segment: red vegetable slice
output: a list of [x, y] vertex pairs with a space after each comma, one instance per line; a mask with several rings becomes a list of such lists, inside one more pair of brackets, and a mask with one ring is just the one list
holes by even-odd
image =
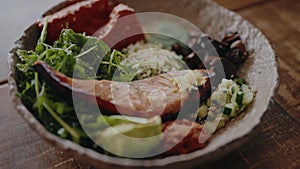
[[163, 127], [164, 137], [163, 135], [162, 145], [165, 150], [169, 150], [163, 154], [163, 156], [167, 156], [181, 154], [186, 154], [196, 150], [204, 148], [207, 144], [207, 141], [203, 143], [199, 143], [199, 139], [202, 129], [203, 131], [203, 126], [195, 122], [188, 120], [184, 119], [182, 120], [178, 120], [165, 123]]
[[46, 18], [48, 18], [48, 28], [47, 30], [48, 34], [47, 39], [47, 43], [51, 44], [58, 39], [59, 35], [64, 28], [68, 28], [72, 29], [75, 33], [86, 33], [86, 35], [92, 35], [108, 22], [109, 22], [109, 16], [113, 8], [113, 4], [108, 0], [91, 0], [87, 1], [84, 1], [76, 3], [66, 7], [51, 15], [46, 16], [37, 22], [37, 24], [41, 30], [43, 28]]
[[107, 24], [99, 31], [94, 35], [100, 39], [101, 39], [113, 49], [121, 50], [123, 48], [128, 46], [129, 45], [138, 41], [145, 41], [145, 37], [143, 33], [143, 31], [133, 9], [123, 4], [119, 4], [113, 9], [110, 15], [110, 19], [108, 24]]

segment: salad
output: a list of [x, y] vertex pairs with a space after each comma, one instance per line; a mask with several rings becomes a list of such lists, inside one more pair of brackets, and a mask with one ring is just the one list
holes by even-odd
[[[225, 126], [227, 122], [243, 113], [255, 98], [255, 92], [237, 73], [239, 68], [247, 58], [248, 54], [240, 38], [237, 33], [229, 33], [220, 41], [212, 39], [207, 36], [192, 35], [187, 31], [185, 37], [192, 43], [184, 44], [169, 37], [142, 33], [143, 29], [136, 18], [132, 16], [128, 29], [124, 29], [124, 24], [120, 18], [135, 14], [133, 9], [124, 4], [114, 4], [107, 0], [94, 0], [75, 3], [43, 19], [37, 23], [41, 30], [41, 34], [34, 50], [17, 50], [19, 61], [16, 67], [18, 79], [18, 94], [24, 104], [45, 127], [48, 131], [62, 138], [71, 140], [83, 146], [108, 155], [132, 158], [159, 158], [172, 155], [186, 154], [204, 148], [209, 143], [209, 139], [200, 142], [201, 134], [208, 138], [219, 129]], [[169, 23], [158, 22], [159, 27], [163, 29], [169, 29]], [[91, 20], [88, 25], [83, 18], [90, 16]], [[176, 30], [176, 24], [172, 23], [172, 27]], [[224, 76], [219, 76], [223, 72]]]

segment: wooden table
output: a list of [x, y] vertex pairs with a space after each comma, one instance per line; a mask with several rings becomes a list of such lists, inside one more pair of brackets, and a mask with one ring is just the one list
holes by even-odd
[[[300, 0], [246, 0], [234, 2], [230, 0], [218, 0], [219, 3], [234, 10], [258, 27], [270, 40], [278, 56], [279, 66], [279, 71], [281, 79], [280, 85], [273, 102], [270, 104], [270, 108], [265, 114], [261, 123], [258, 127], [256, 131], [251, 133], [253, 139], [237, 150], [226, 155], [226, 156], [198, 167], [199, 168], [261, 168], [280, 168], [284, 169], [293, 168], [300, 168], [300, 65], [300, 47], [298, 44], [300, 40]], [[15, 111], [9, 99], [8, 89], [7, 84], [2, 84], [0, 90], [0, 169], [7, 169], [22, 168], [26, 169], [57, 168], [63, 169], [67, 168], [74, 169], [82, 168], [84, 169], [92, 167], [79, 163], [46, 143], [33, 132]], [[0, 66], [1, 72], [7, 72], [3, 62]], [[0, 79], [6, 79], [3, 75]]]

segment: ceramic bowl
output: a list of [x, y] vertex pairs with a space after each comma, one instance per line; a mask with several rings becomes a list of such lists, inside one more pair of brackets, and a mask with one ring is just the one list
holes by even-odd
[[[110, 168], [110, 169], [123, 167], [130, 168], [142, 168], [146, 167], [153, 168], [167, 168], [178, 169], [199, 166], [205, 161], [212, 160], [233, 150], [237, 147], [242, 145], [248, 138], [249, 133], [259, 124], [264, 113], [267, 109], [278, 83], [277, 60], [274, 52], [269, 42], [266, 38], [260, 31], [247, 21], [237, 14], [224, 8], [209, 0], [148, 0], [122, 0], [137, 11], [135, 12], [161, 12], [173, 14], [188, 20], [197, 26], [204, 32], [213, 38], [220, 39], [220, 33], [226, 31], [239, 32], [243, 41], [250, 52], [250, 57], [243, 66], [240, 72], [257, 92], [257, 94], [254, 102], [243, 115], [229, 124], [223, 129], [216, 133], [211, 141], [206, 148], [187, 154], [167, 157], [162, 159], [144, 160], [129, 159], [113, 157], [99, 153], [93, 150], [83, 147], [68, 140], [63, 139], [47, 131], [44, 127], [21, 102], [20, 98], [16, 96], [18, 79], [15, 73], [15, 66], [18, 62], [18, 58], [16, 54], [16, 49], [33, 49], [40, 34], [39, 29], [34, 24], [25, 31], [23, 35], [16, 43], [9, 56], [10, 76], [9, 83], [12, 99], [16, 109], [20, 114], [33, 129], [37, 133], [50, 144], [62, 150], [68, 155], [99, 168]], [[55, 12], [68, 4], [66, 3], [61, 3], [47, 12], [46, 15]]]

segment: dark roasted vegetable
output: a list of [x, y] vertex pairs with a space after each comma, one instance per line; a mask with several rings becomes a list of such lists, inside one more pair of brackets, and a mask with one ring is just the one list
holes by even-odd
[[238, 65], [244, 63], [248, 56], [248, 52], [247, 52], [245, 47], [241, 39], [237, 33], [229, 33], [223, 38], [222, 42], [224, 42], [230, 48], [228, 52], [226, 52], [225, 57], [225, 58]]
[[[237, 73], [236, 72], [238, 68], [247, 58], [248, 54], [246, 51], [245, 47], [237, 33], [230, 33], [226, 35], [221, 41], [214, 40], [207, 36], [201, 37], [195, 36], [197, 37], [192, 37], [192, 42], [195, 42], [189, 45], [192, 47], [190, 47], [177, 43], [173, 44], [172, 49], [174, 51], [178, 54], [183, 56], [183, 59], [191, 69], [209, 69], [216, 72], [217, 75], [222, 71], [217, 69], [221, 69], [221, 65], [217, 65], [221, 63], [224, 69], [225, 77], [229, 79], [233, 79], [237, 77]], [[219, 60], [220, 62], [216, 61]]]

